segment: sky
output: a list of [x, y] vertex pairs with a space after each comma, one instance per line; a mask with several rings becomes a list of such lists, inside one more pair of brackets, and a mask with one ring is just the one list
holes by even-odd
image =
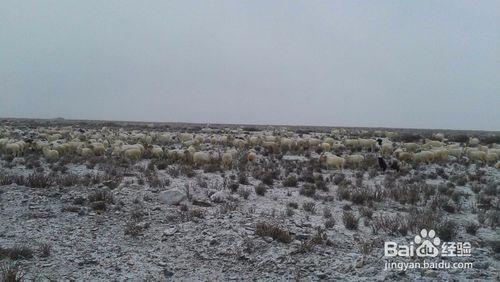
[[500, 130], [500, 0], [465, 1], [458, 0], [438, 1], [266, 1], [210, 1], [44, 0], [3, 0], [0, 9], [0, 117], [20, 117], [177, 122], [353, 126]]

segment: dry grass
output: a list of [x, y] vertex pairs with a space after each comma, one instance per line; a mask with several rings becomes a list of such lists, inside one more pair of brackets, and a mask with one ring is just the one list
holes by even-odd
[[275, 225], [268, 223], [260, 222], [262, 223], [257, 223], [256, 227], [255, 234], [259, 236], [267, 236], [272, 238], [280, 242], [285, 243], [289, 243], [292, 241], [292, 237], [289, 232]]

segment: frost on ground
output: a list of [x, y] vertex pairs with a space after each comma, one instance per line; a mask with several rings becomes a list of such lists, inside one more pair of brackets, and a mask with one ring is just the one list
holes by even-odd
[[[175, 161], [167, 157], [153, 158], [146, 156], [137, 161], [107, 155], [89, 158], [65, 157], [56, 162], [48, 162], [35, 152], [27, 152], [22, 156], [0, 160], [0, 262], [4, 268], [16, 269], [28, 280], [76, 280], [81, 281], [134, 280], [361, 280], [365, 281], [386, 280], [498, 280], [500, 252], [500, 170], [484, 163], [456, 160], [420, 164], [411, 162], [399, 170], [380, 171], [376, 161], [376, 153], [364, 152], [365, 160], [361, 166], [347, 166], [342, 170], [324, 166], [317, 152], [303, 153], [281, 151], [276, 154], [265, 154], [261, 151], [257, 162], [234, 162], [227, 169], [218, 164], [195, 164], [189, 161]], [[446, 261], [473, 261], [472, 269], [416, 269], [383, 271], [385, 262], [395, 260], [384, 257], [384, 241], [393, 241], [408, 244], [422, 228], [433, 229], [443, 241], [471, 241], [473, 254], [467, 258], [450, 258]], [[401, 262], [419, 261], [400, 258]]]

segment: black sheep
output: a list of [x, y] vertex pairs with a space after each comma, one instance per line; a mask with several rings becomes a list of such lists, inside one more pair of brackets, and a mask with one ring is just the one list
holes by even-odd
[[378, 157], [378, 163], [380, 168], [385, 172], [387, 168], [387, 164], [383, 158], [384, 157]]
[[398, 161], [394, 159], [393, 159], [390, 164], [390, 168], [397, 171], [398, 173], [400, 170], [400, 166], [399, 161]]

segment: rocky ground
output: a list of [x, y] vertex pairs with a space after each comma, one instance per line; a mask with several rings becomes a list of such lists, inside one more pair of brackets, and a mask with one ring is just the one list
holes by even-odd
[[[149, 160], [139, 162], [116, 178], [88, 179], [88, 175], [103, 175], [106, 170], [98, 164], [92, 168], [82, 165], [68, 164], [63, 172], [57, 172], [59, 179], [47, 185], [9, 180], [14, 175], [28, 176], [35, 172], [20, 161], [5, 161], [1, 161], [0, 211], [0, 260], [4, 268], [17, 266], [26, 280], [129, 281], [153, 280], [355, 280], [366, 281], [395, 280], [498, 280], [500, 229], [498, 223], [498, 187], [500, 172], [490, 167], [477, 168], [460, 164], [444, 166], [444, 174], [434, 175], [440, 165], [431, 165], [410, 170], [403, 175], [391, 172], [344, 170], [322, 170], [312, 173], [314, 180], [303, 179], [300, 173], [289, 173], [296, 176], [297, 183], [284, 183], [286, 177], [282, 175], [269, 180], [256, 179], [255, 170], [249, 169], [246, 178], [236, 171], [212, 172], [196, 169], [187, 173], [173, 164], [163, 169], [148, 164]], [[379, 218], [394, 219], [402, 222], [412, 217], [427, 217], [427, 212], [439, 214], [440, 222], [451, 220], [456, 224], [452, 240], [472, 242], [472, 269], [384, 271], [383, 245], [386, 240], [410, 242], [416, 233], [412, 226], [397, 227], [393, 233], [389, 223], [381, 224]], [[425, 202], [423, 196], [415, 203], [397, 198], [394, 193], [383, 194], [383, 199], [377, 199], [376, 189], [387, 192], [394, 182], [421, 177], [417, 185], [427, 185], [436, 192]], [[452, 208], [430, 204], [440, 193], [452, 199], [453, 193], [461, 195]], [[361, 185], [374, 193], [356, 198], [348, 192]], [[358, 220], [356, 227], [347, 229], [346, 212]], [[459, 173], [470, 176], [464, 183], [451, 178]], [[295, 162], [294, 168], [307, 165], [289, 156], [285, 161]], [[476, 232], [466, 232], [466, 225], [477, 224]], [[314, 196], [306, 192], [308, 185], [314, 186]], [[65, 182], [60, 179], [69, 175], [75, 178]], [[379, 222], [378, 229], [374, 230], [375, 222]], [[484, 208], [484, 200], [491, 205]]]

